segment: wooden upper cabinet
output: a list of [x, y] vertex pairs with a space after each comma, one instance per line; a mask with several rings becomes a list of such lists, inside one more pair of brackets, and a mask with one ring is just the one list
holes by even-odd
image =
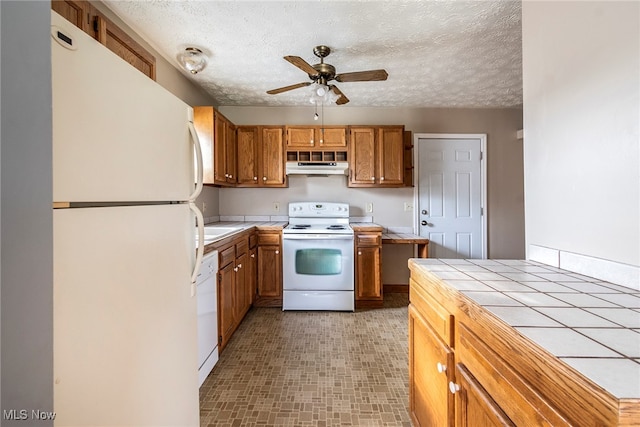
[[300, 150], [305, 149], [327, 150], [346, 149], [347, 144], [346, 133], [346, 126], [286, 126], [286, 145], [287, 149], [296, 149]]
[[349, 182], [349, 186], [370, 186], [375, 184], [376, 176], [376, 166], [375, 157], [376, 149], [375, 132], [374, 128], [369, 128], [351, 127], [350, 131], [349, 158], [350, 167]]
[[280, 126], [238, 126], [236, 131], [237, 137], [237, 158], [238, 186], [275, 187], [285, 187], [287, 183], [284, 168], [284, 128]]
[[350, 127], [350, 136], [349, 152], [350, 170], [349, 187], [399, 187], [404, 186], [405, 169], [404, 164], [404, 126], [379, 126], [377, 127]]
[[81, 0], [52, 0], [51, 5], [52, 9], [61, 15], [112, 51], [144, 74], [154, 80], [156, 79], [156, 58], [131, 37], [88, 2]]
[[260, 173], [259, 178], [261, 181], [259, 185], [265, 186], [284, 187], [287, 183], [285, 175], [284, 160], [284, 129], [280, 126], [265, 126], [261, 128], [261, 137], [259, 169]]
[[214, 127], [214, 108], [210, 106], [199, 106], [194, 108], [194, 125], [199, 138], [202, 152], [203, 164], [203, 184], [214, 184], [214, 142], [215, 138]]
[[229, 120], [217, 111], [213, 110], [214, 116], [213, 120], [214, 138], [213, 151], [214, 179], [213, 184], [228, 186], [236, 183], [236, 159], [235, 136], [235, 128]]
[[237, 184], [240, 186], [258, 186], [258, 164], [259, 156], [258, 152], [259, 142], [259, 130], [258, 126], [238, 126], [236, 130], [237, 156]]
[[378, 159], [379, 183], [382, 185], [389, 185], [400, 186], [404, 185], [404, 127], [389, 126], [391, 127], [382, 127], [378, 129], [378, 138], [379, 154]]
[[90, 24], [91, 15], [93, 7], [86, 1], [80, 0], [51, 0], [51, 9], [56, 12], [82, 30], [86, 33], [94, 37], [94, 32]]
[[154, 56], [145, 49], [137, 42], [121, 29], [97, 10], [94, 20], [94, 29], [96, 32], [95, 38], [101, 43], [144, 74], [154, 80], [156, 79], [156, 61]]

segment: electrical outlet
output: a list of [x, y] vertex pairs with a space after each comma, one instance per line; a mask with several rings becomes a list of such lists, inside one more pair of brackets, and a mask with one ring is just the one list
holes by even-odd
[[275, 212], [279, 212], [280, 208], [280, 206], [279, 202], [274, 202], [273, 205], [273, 209]]
[[412, 211], [413, 209], [413, 203], [409, 202], [405, 202], [404, 205], [404, 211]]
[[206, 210], [206, 206], [207, 208], [206, 202], [202, 202], [202, 212], [203, 214]]
[[368, 213], [372, 213], [373, 211], [373, 203], [370, 202], [366, 204], [366, 212]]

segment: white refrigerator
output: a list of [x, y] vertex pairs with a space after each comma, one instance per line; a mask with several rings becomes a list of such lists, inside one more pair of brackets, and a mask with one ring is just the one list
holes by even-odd
[[202, 226], [202, 216], [193, 202], [201, 189], [201, 156], [192, 122], [193, 109], [57, 14], [52, 12], [53, 146], [54, 296], [54, 405], [56, 426], [199, 426], [198, 361], [195, 280], [202, 255], [202, 247], [195, 247], [196, 217]]

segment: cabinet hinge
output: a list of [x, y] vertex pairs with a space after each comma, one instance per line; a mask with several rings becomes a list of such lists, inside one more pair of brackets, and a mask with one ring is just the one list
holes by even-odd
[[93, 31], [97, 33], [98, 31], [98, 18], [96, 15], [93, 20]]

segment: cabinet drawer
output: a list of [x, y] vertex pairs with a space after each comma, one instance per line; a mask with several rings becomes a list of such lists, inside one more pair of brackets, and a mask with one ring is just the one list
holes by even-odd
[[280, 243], [280, 234], [278, 233], [259, 233], [258, 238], [258, 244], [261, 245], [279, 245]]
[[257, 234], [254, 233], [249, 236], [249, 248], [252, 249], [256, 247], [258, 242], [258, 239]]
[[236, 243], [236, 258], [248, 252], [248, 238], [244, 238]]
[[231, 246], [225, 249], [224, 249], [219, 252], [219, 263], [220, 269], [221, 269], [227, 265], [235, 260], [235, 246]]
[[[573, 425], [571, 421], [567, 419], [546, 399], [499, 355], [492, 350], [491, 338], [486, 342], [474, 333], [464, 324], [460, 323], [458, 328], [459, 344], [456, 350], [457, 359], [466, 368], [482, 387], [492, 401], [496, 403], [516, 425], [538, 425], [567, 426]], [[608, 425], [608, 421], [590, 419], [586, 411], [577, 411], [579, 420], [573, 420], [574, 423], [585, 425]], [[525, 356], [530, 352], [524, 351]]]
[[368, 234], [356, 234], [356, 246], [381, 246], [381, 234], [370, 233]]
[[448, 346], [454, 347], [454, 317], [446, 309], [432, 297], [414, 280], [410, 278], [410, 301], [424, 317], [433, 329]]

